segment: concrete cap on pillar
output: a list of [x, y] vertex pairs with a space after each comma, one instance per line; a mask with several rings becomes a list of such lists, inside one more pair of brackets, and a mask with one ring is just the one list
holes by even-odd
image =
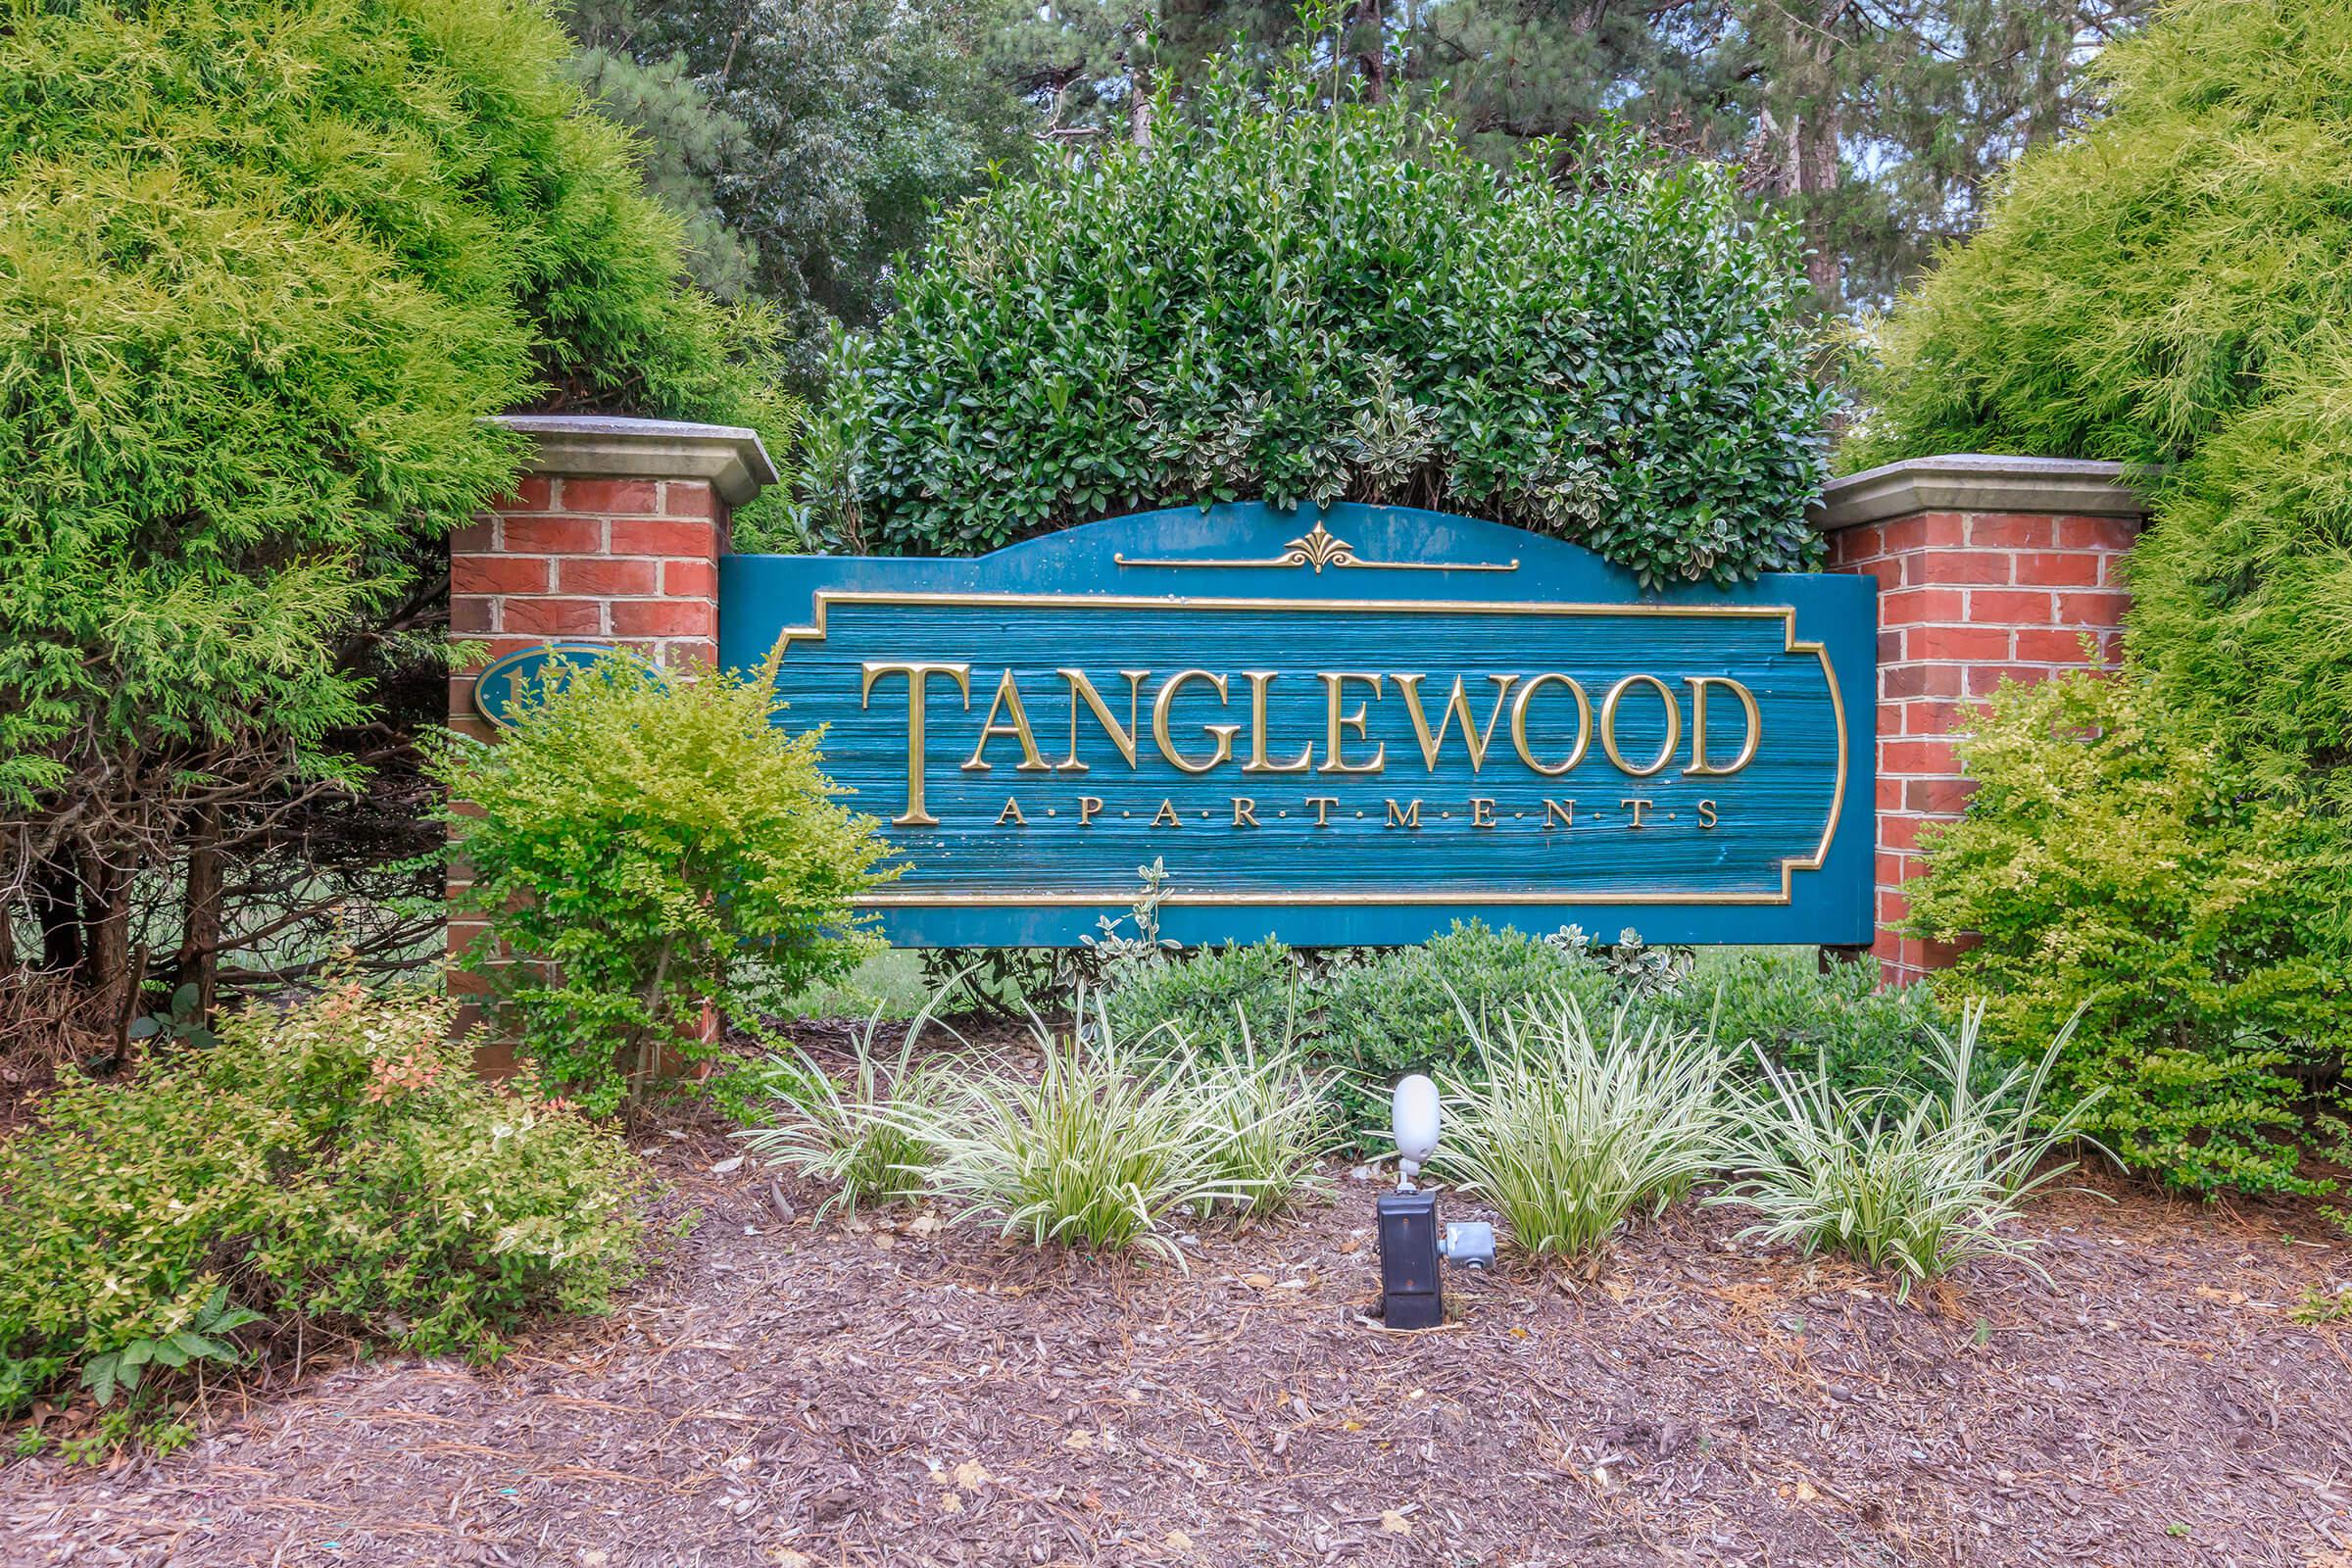
[[1808, 517], [1818, 529], [1828, 531], [1923, 513], [1998, 513], [2072, 515], [2144, 516], [2149, 508], [2132, 481], [2146, 478], [2149, 470], [2117, 462], [1963, 454], [1907, 459], [1829, 481]]
[[492, 421], [528, 437], [534, 447], [525, 471], [537, 474], [707, 481], [727, 506], [742, 506], [778, 479], [778, 473], [757, 433], [748, 428], [656, 419], [588, 415], [504, 415]]

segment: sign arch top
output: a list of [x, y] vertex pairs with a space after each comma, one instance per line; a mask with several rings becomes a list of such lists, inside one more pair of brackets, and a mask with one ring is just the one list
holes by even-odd
[[1468, 916], [1539, 931], [1573, 922], [1605, 939], [1632, 925], [1649, 942], [1868, 943], [1871, 932], [1875, 582], [1806, 573], [1651, 593], [1588, 550], [1499, 523], [1430, 511], [1347, 504], [1292, 511], [1238, 504], [1147, 512], [1054, 532], [974, 559], [729, 556], [720, 570], [720, 661], [748, 669], [784, 639], [778, 683], [793, 728], [825, 725], [825, 768], [890, 828], [907, 870], [871, 900], [892, 939], [907, 946], [1072, 945], [1129, 906], [1151, 860], [1168, 869], [1162, 932], [1186, 944], [1274, 935], [1302, 946], [1414, 942]]

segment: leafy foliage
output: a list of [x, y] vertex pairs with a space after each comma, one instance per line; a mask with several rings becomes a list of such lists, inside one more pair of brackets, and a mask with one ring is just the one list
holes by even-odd
[[1025, 164], [1024, 112], [1009, 90], [986, 76], [979, 57], [990, 8], [963, 0], [927, 0], [913, 5], [858, 0], [572, 0], [564, 21], [583, 47], [574, 67], [613, 117], [645, 133], [655, 191], [694, 220], [697, 273], [728, 298], [746, 290], [775, 307], [790, 324], [790, 369], [798, 382], [815, 375], [831, 322], [866, 323], [880, 312], [892, 257], [920, 243], [931, 223], [931, 207], [981, 189], [991, 163]]
[[1346, 1073], [1339, 1092], [1352, 1128], [1385, 1130], [1390, 1089], [1400, 1074], [1421, 1071], [1444, 1083], [1470, 1083], [1483, 1069], [1480, 1030], [1492, 1026], [1532, 999], [1555, 996], [1569, 1000], [1585, 1012], [1607, 1015], [1617, 1001], [1605, 963], [1582, 950], [1532, 939], [1507, 926], [1497, 930], [1472, 920], [1421, 946], [1396, 949], [1335, 966], [1327, 977], [1321, 1047]]
[[[2155, 1090], [2162, 1101], [2212, 1101], [2218, 1113], [2254, 1084], [2265, 1053], [2311, 1060], [2332, 1051], [2344, 1025], [2303, 1013], [2313, 978], [2331, 973], [2334, 1018], [2352, 1005], [2352, 338], [2344, 330], [2352, 226], [2352, 12], [2324, 0], [2172, 0], [2143, 33], [2103, 53], [2097, 67], [2114, 112], [2081, 139], [2029, 156], [2016, 169], [1980, 237], [1951, 255], [1886, 325], [1871, 431], [1852, 463], [1951, 449], [2105, 458], [2151, 466], [2152, 525], [2131, 555], [2127, 659], [2151, 684], [2129, 699], [2131, 742], [2093, 747], [2086, 765], [2063, 730], [2043, 737], [2044, 763], [2009, 757], [2031, 720], [2067, 715], [2034, 707], [2001, 722], [2002, 762], [2016, 779], [2035, 765], [2108, 792], [2103, 803], [2052, 804], [2051, 822], [2089, 814], [2142, 853], [2178, 852], [2179, 897], [2150, 888], [2129, 932], [2095, 910], [2045, 904], [2040, 940], [2066, 955], [2094, 927], [2165, 977], [2174, 998], [2132, 1037], [2166, 1042], [2153, 1072], [2180, 1069], [2180, 1051], [2236, 1061], [2210, 1089], [2203, 1068]], [[2150, 1149], [2141, 1157], [2201, 1186], [2237, 1180], [2230, 1159], [2210, 1169]], [[2147, 771], [2161, 756], [2204, 774], [2167, 789]], [[2000, 945], [2014, 953], [2030, 939], [2013, 900]], [[2106, 1040], [2107, 995], [2093, 997], [2087, 1036]], [[2097, 846], [2041, 849], [2059, 862], [2097, 857]], [[2252, 1126], [2269, 1125], [2275, 1098], [2254, 1094]], [[2140, 1097], [2124, 1084], [2109, 1114], [2121, 1114]], [[2158, 874], [2117, 864], [2122, 886]], [[2119, 962], [2117, 984], [2142, 991]]]
[[645, 1095], [665, 1052], [692, 1054], [703, 1003], [727, 999], [740, 956], [757, 947], [768, 978], [789, 987], [846, 972], [867, 949], [851, 900], [891, 873], [880, 868], [889, 849], [873, 821], [845, 809], [818, 766], [818, 736], [781, 730], [772, 660], [749, 674], [656, 670], [624, 657], [601, 660], [522, 705], [509, 733], [496, 745], [450, 736], [435, 768], [457, 802], [449, 816], [472, 880], [461, 905], [488, 923], [465, 962], [490, 979], [518, 1015], [521, 1050], [557, 1087], [600, 1114]]
[[887, 1204], [922, 1196], [934, 1152], [924, 1127], [927, 1113], [940, 1100], [947, 1077], [939, 1064], [914, 1053], [930, 1011], [928, 1007], [906, 1025], [899, 1053], [885, 1065], [873, 1045], [881, 1010], [869, 1016], [856, 1041], [849, 1082], [845, 1086], [801, 1051], [757, 1071], [743, 1091], [750, 1105], [786, 1113], [774, 1124], [737, 1134], [752, 1152], [800, 1175], [832, 1184], [837, 1190], [816, 1212], [819, 1219], [838, 1206], [853, 1216], [860, 1202]]
[[1117, 968], [1101, 1004], [1117, 1036], [1137, 1041], [1156, 1031], [1174, 1031], [1192, 1049], [1215, 1060], [1240, 1054], [1252, 1036], [1285, 1047], [1309, 1033], [1318, 998], [1298, 956], [1288, 947], [1270, 938], [1252, 945], [1230, 943]]
[[1055, 1035], [1041, 1022], [1032, 1025], [1043, 1068], [1035, 1081], [999, 1070], [959, 1076], [930, 1112], [898, 1113], [903, 1126], [929, 1141], [937, 1155], [928, 1177], [933, 1190], [961, 1205], [955, 1218], [993, 1217], [1005, 1235], [1023, 1234], [1034, 1246], [1058, 1245], [1103, 1251], [1146, 1250], [1184, 1268], [1183, 1253], [1164, 1232], [1164, 1223], [1179, 1207], [1249, 1201], [1256, 1195], [1201, 1156], [1220, 1120], [1190, 1066], [1140, 1056], [1099, 1025], [1091, 1042], [1074, 1033]]
[[1650, 1000], [1649, 1009], [1678, 1028], [1703, 1028], [1736, 1052], [1751, 1045], [1782, 1067], [1799, 1074], [1824, 1071], [1833, 1088], [1849, 1091], [1912, 1085], [1936, 1056], [1931, 1030], [1944, 1021], [1926, 982], [1882, 990], [1876, 959], [1834, 963], [1825, 971], [1810, 955], [1738, 954], [1711, 973], [1694, 975]]
[[1533, 1256], [1584, 1256], [1603, 1247], [1630, 1213], [1644, 1202], [1661, 1208], [1711, 1168], [1721, 1113], [1718, 1093], [1729, 1055], [1701, 1031], [1674, 1033], [1653, 1022], [1636, 1029], [1623, 1009], [1612, 1015], [1605, 1038], [1597, 1040], [1581, 1005], [1555, 994], [1506, 1007], [1493, 1024], [1466, 1019], [1483, 1071], [1444, 1081], [1456, 1110], [1437, 1158], [1438, 1167], [1497, 1207], [1523, 1250]]
[[1183, 1036], [1172, 1028], [1164, 1032], [1183, 1050], [1178, 1061], [1205, 1112], [1206, 1136], [1197, 1155], [1212, 1184], [1238, 1196], [1223, 1200], [1238, 1213], [1260, 1217], [1288, 1211], [1325, 1191], [1315, 1163], [1335, 1147], [1332, 1090], [1337, 1075], [1298, 1045], [1262, 1052], [1243, 1027], [1237, 1044], [1215, 1056], [1201, 1057], [1183, 1048]]
[[1784, 230], [1747, 220], [1723, 170], [1667, 163], [1619, 131], [1597, 133], [1565, 190], [1537, 162], [1500, 173], [1460, 150], [1445, 122], [1398, 105], [1319, 106], [1312, 83], [1284, 74], [1258, 93], [1228, 73], [1143, 147], [1105, 146], [997, 187], [948, 216], [913, 267], [894, 279], [897, 308], [876, 329], [845, 340], [830, 400], [808, 432], [808, 497], [817, 520], [846, 538], [893, 552], [967, 554], [1139, 506], [1262, 497], [1277, 504], [1360, 500], [1445, 505], [1525, 524], [1584, 543], [1651, 582], [1735, 582], [1818, 558], [1802, 510], [1823, 472], [1822, 424], [1832, 401], [1806, 374], [1802, 277]]
[[[483, 416], [540, 400], [783, 428], [787, 412], [759, 371], [735, 362], [740, 324], [681, 280], [678, 222], [642, 193], [623, 133], [590, 114], [559, 69], [566, 44], [544, 11], [524, 0], [194, 0], [46, 5], [11, 0], [0, 22], [0, 885], [41, 887], [42, 967], [75, 966], [96, 1009], [122, 1017], [136, 887], [206, 886], [195, 853], [256, 858], [310, 824], [296, 814], [324, 797], [345, 800], [406, 748], [375, 731], [385, 688], [443, 658], [434, 611], [440, 540], [510, 483], [517, 445]], [[184, 920], [190, 964], [211, 975], [216, 916], [199, 902]]]
[[2082, 1015], [2057, 1056], [2049, 1092], [2056, 1112], [2104, 1095], [2081, 1125], [2109, 1142], [2128, 1164], [2190, 1189], [2299, 1190], [2302, 1074], [2328, 1066], [2352, 1040], [2344, 974], [2316, 956], [2318, 932], [2340, 913], [2312, 847], [2325, 827], [2245, 787], [2215, 747], [2168, 710], [2144, 675], [2007, 688], [1961, 749], [1962, 763], [1979, 784], [1967, 814], [1931, 843], [1929, 875], [1909, 885], [1916, 928], [1933, 937], [1982, 936], [1950, 974], [1953, 990], [1983, 1000], [1995, 1038], [2007, 1044], [2052, 1037], [2080, 1007]]
[[1985, 1094], [1973, 1092], [1982, 1006], [1970, 1006], [1954, 1034], [1936, 1033], [1941, 1093], [1837, 1089], [1820, 1073], [1805, 1081], [1762, 1055], [1765, 1091], [1748, 1096], [1729, 1123], [1722, 1158], [1740, 1178], [1705, 1201], [1746, 1206], [1762, 1216], [1740, 1235], [1798, 1245], [1806, 1251], [1840, 1250], [1872, 1268], [1896, 1270], [1904, 1297], [1915, 1281], [1938, 1279], [1974, 1258], [2024, 1254], [2028, 1240], [2001, 1231], [2036, 1191], [2076, 1167], [2047, 1163], [2052, 1152], [2083, 1133], [2096, 1091], [2052, 1117], [2041, 1114], [2043, 1086], [2068, 1043], [2064, 1028], [2035, 1062], [2018, 1062]]
[[568, 1109], [504, 1092], [473, 1074], [469, 1045], [451, 1036], [452, 1004], [341, 984], [293, 1009], [249, 1008], [224, 1019], [218, 1049], [174, 1051], [126, 1083], [68, 1082], [39, 1102], [39, 1119], [0, 1143], [0, 1413], [11, 1413], [74, 1375], [100, 1398], [151, 1385], [156, 1369], [238, 1359], [258, 1327], [275, 1335], [302, 1321], [428, 1352], [495, 1353], [501, 1335], [535, 1311], [598, 1309], [636, 1267], [635, 1165], [617, 1139]]

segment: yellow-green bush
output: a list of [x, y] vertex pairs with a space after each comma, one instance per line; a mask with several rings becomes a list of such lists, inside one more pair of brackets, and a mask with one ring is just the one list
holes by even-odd
[[501, 1335], [536, 1311], [599, 1309], [637, 1266], [636, 1164], [616, 1136], [566, 1107], [491, 1085], [472, 1073], [470, 1046], [451, 1037], [452, 1004], [420, 994], [375, 995], [344, 983], [290, 1010], [255, 1006], [224, 1020], [217, 1048], [180, 1050], [122, 1083], [68, 1082], [39, 1102], [36, 1120], [0, 1144], [0, 1416], [82, 1378], [108, 1396], [139, 1369], [227, 1356], [218, 1330], [225, 1306], [261, 1315], [244, 1340], [284, 1333], [298, 1321], [424, 1351], [496, 1352]]
[[1908, 885], [1916, 928], [1929, 937], [1982, 939], [1959, 959], [1946, 988], [1985, 1002], [1987, 1022], [2002, 1042], [2027, 1045], [2058, 1036], [2079, 1006], [2083, 1015], [2057, 1054], [2048, 1091], [2053, 1114], [2105, 1088], [2082, 1125], [2133, 1167], [2192, 1189], [2296, 1189], [2302, 1100], [2352, 1039], [2342, 974], [2316, 954], [2311, 932], [2330, 918], [2328, 883], [2311, 875], [2312, 821], [2231, 775], [2217, 748], [2166, 710], [2145, 676], [2083, 676], [2007, 691], [1960, 749], [1964, 766], [1980, 783], [1967, 815], [1930, 843], [1931, 874]]
[[745, 977], [739, 959], [757, 955], [768, 983], [792, 988], [844, 974], [870, 949], [853, 899], [896, 871], [882, 868], [891, 850], [874, 819], [849, 811], [819, 768], [818, 735], [782, 730], [772, 659], [750, 674], [657, 670], [626, 659], [604, 659], [515, 710], [511, 730], [498, 745], [452, 736], [436, 761], [437, 777], [464, 806], [450, 816], [472, 879], [465, 903], [488, 927], [464, 961], [492, 980], [514, 1010], [522, 1050], [556, 1087], [601, 1114], [642, 1098], [664, 1051], [693, 1053], [702, 1004], [731, 1000]]
[[2054, 1092], [2103, 1076], [2117, 1088], [2099, 1112], [2126, 1156], [2188, 1185], [2275, 1187], [2292, 1178], [2289, 1102], [2331, 1084], [2352, 1027], [2352, 10], [2336, 0], [2168, 0], [2141, 33], [2103, 50], [2096, 66], [2111, 112], [2083, 134], [2029, 153], [2013, 170], [1978, 237], [1951, 252], [1886, 324], [1865, 437], [1840, 456], [1845, 466], [1948, 450], [2095, 458], [2145, 464], [2152, 524], [2129, 560], [2128, 687], [2008, 698], [1968, 760], [1985, 782], [1914, 901], [1923, 932], [1986, 934], [1960, 984], [1996, 997], [1989, 1024], [2012, 1049], [2045, 1039], [2077, 1002], [2092, 1009], [2060, 1065]]

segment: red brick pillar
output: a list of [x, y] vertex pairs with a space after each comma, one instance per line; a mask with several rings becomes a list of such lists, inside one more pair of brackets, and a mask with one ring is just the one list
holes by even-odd
[[[453, 638], [484, 645], [483, 660], [450, 678], [449, 716], [452, 727], [486, 739], [493, 731], [474, 707], [474, 669], [507, 654], [552, 641], [607, 643], [633, 648], [663, 663], [714, 663], [717, 646], [717, 563], [729, 543], [729, 514], [778, 477], [757, 435], [748, 429], [631, 418], [562, 416], [506, 416], [500, 422], [530, 437], [533, 451], [512, 494], [451, 539], [451, 629]], [[480, 934], [476, 923], [452, 919], [447, 937], [453, 955]], [[451, 970], [452, 991], [479, 992], [477, 979]], [[466, 887], [465, 867], [453, 864], [448, 888], [453, 899]]]
[[2120, 655], [2120, 626], [2128, 599], [2117, 569], [2136, 535], [2145, 511], [2116, 463], [1967, 455], [1911, 460], [1832, 481], [1815, 515], [1830, 544], [1829, 570], [1873, 574], [1880, 581], [1876, 953], [1889, 982], [1907, 982], [1952, 962], [1956, 948], [1896, 935], [1888, 928], [1908, 911], [1901, 884], [1921, 870], [1920, 834], [1926, 824], [1958, 816], [1971, 787], [1957, 767], [1951, 734], [1971, 708], [2008, 678], [2033, 682], [2081, 667], [2112, 667]]

